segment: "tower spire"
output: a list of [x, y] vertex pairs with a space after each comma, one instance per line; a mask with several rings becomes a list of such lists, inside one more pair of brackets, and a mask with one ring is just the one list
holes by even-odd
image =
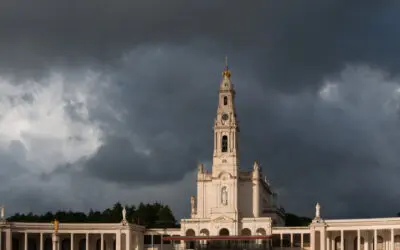
[[222, 74], [223, 78], [220, 85], [219, 94], [219, 102], [214, 127], [214, 147], [213, 170], [213, 174], [217, 168], [217, 172], [223, 169], [227, 170], [225, 171], [237, 170], [239, 166], [238, 144], [239, 126], [237, 119], [235, 107], [235, 91], [230, 78], [231, 74], [228, 65], [228, 58], [225, 56], [225, 68]]

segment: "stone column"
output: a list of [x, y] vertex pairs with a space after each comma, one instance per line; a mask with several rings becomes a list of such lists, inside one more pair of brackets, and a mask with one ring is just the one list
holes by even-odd
[[290, 247], [293, 247], [293, 233], [291, 233], [290, 236]]
[[315, 250], [315, 242], [316, 244], [315, 239], [315, 229], [313, 228], [311, 228], [310, 233], [310, 250]]
[[326, 230], [324, 226], [320, 231], [320, 250], [325, 250], [326, 246]]
[[6, 234], [6, 248], [7, 250], [12, 249], [12, 234], [11, 229], [7, 229]]
[[373, 242], [374, 246], [373, 249], [376, 250], [377, 250], [377, 229], [374, 229], [374, 244]]
[[58, 245], [59, 247], [58, 241], [59, 243], [59, 236], [55, 233], [53, 233], [52, 238], [52, 246], [53, 244], [52, 249], [55, 250], [59, 250], [59, 249]]
[[39, 238], [40, 236], [39, 244], [39, 250], [43, 250], [44, 249], [44, 245], [43, 242], [44, 244], [43, 237], [43, 233], [40, 233], [40, 234]]
[[394, 230], [392, 227], [391, 232], [391, 250], [394, 250]]
[[100, 241], [101, 239], [101, 245], [100, 243], [101, 249], [102, 250], [104, 250], [104, 233], [101, 233], [101, 237]]
[[301, 246], [299, 247], [303, 248], [304, 246], [304, 234], [302, 233], [300, 234], [301, 238], [301, 243], [300, 241], [301, 245], [300, 243]]
[[326, 250], [331, 250], [330, 247], [331, 247], [330, 242], [330, 236], [327, 232], [326, 239], [326, 244], [325, 242], [326, 247]]
[[26, 231], [24, 234], [24, 250], [28, 250], [28, 234]]
[[74, 250], [74, 233], [71, 233], [70, 236], [70, 250]]
[[126, 235], [125, 240], [125, 250], [130, 250], [131, 248], [130, 249], [131, 245], [131, 237], [130, 230], [127, 230], [125, 234]]
[[339, 231], [341, 232], [340, 240], [341, 240], [340, 244], [340, 248], [342, 248], [339, 250], [344, 250], [344, 231], [343, 230]]
[[138, 250], [138, 239], [137, 234], [135, 231], [133, 234], [134, 242], [134, 246], [133, 250]]
[[116, 234], [116, 250], [121, 250], [121, 233], [119, 230]]
[[281, 232], [280, 237], [280, 248], [284, 247], [283, 246], [283, 235]]
[[85, 249], [88, 250], [89, 250], [89, 233], [86, 233], [86, 240], [85, 245], [86, 245]]
[[[361, 233], [359, 228], [357, 231], [357, 250], [361, 250]], [[364, 243], [365, 245], [365, 240]]]

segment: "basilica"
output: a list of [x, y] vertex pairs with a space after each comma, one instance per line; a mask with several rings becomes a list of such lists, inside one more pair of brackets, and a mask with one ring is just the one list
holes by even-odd
[[240, 128], [235, 106], [235, 90], [231, 78], [231, 73], [226, 64], [219, 87], [218, 104], [214, 122], [212, 167], [211, 171], [207, 171], [201, 163], [197, 168], [197, 194], [187, 199], [191, 206], [191, 218], [181, 219], [180, 228], [147, 228], [127, 221], [125, 208], [123, 210], [121, 223], [61, 223], [56, 220], [48, 223], [10, 222], [6, 220], [3, 206], [0, 215], [0, 250], [161, 250], [210, 248], [218, 247], [222, 249], [228, 248], [243, 249], [264, 248], [323, 250], [400, 250], [400, 218], [347, 219], [332, 220], [323, 217], [321, 205], [316, 203], [314, 220], [306, 227], [285, 227], [285, 211], [278, 203], [278, 196], [264, 176], [257, 161], [249, 172], [240, 169], [239, 144]]

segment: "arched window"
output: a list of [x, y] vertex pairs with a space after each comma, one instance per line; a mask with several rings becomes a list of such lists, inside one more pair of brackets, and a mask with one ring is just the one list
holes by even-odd
[[225, 97], [224, 95], [223, 100], [224, 105], [227, 105], [228, 103], [228, 99], [226, 95]]
[[353, 249], [356, 250], [364, 250], [364, 239], [362, 236], [360, 239], [360, 249], [358, 249], [358, 239], [356, 236], [353, 243]]
[[221, 228], [223, 229], [220, 229], [219, 234], [219, 236], [229, 236], [229, 230], [225, 228]]
[[222, 152], [227, 152], [228, 148], [228, 138], [225, 134], [222, 138], [221, 149], [222, 147]]

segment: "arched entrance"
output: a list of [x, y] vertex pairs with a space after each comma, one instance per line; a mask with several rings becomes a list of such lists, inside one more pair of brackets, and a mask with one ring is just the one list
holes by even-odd
[[[195, 247], [195, 241], [189, 240], [191, 241], [187, 241], [186, 244], [186, 249], [194, 249]], [[192, 229], [188, 229], [185, 234], [187, 236], [195, 236], [195, 231]]]
[[[241, 231], [241, 235], [244, 236], [251, 236], [251, 230], [248, 228], [243, 228]], [[247, 247], [248, 247], [248, 246], [250, 242], [249, 240], [244, 240], [243, 243], [244, 246]]]
[[341, 245], [340, 241], [341, 243], [341, 237], [339, 236], [337, 236], [334, 241], [335, 243], [335, 245], [334, 250], [340, 250]]
[[[200, 236], [209, 236], [210, 234], [208, 230], [209, 229], [201, 229], [200, 232]], [[203, 247], [205, 247], [207, 244], [208, 243], [207, 240], [200, 240], [200, 245]]]
[[[267, 235], [266, 234], [266, 230], [263, 228], [258, 228], [256, 231], [256, 235], [263, 236]], [[267, 244], [267, 241], [266, 240], [258, 239], [256, 241], [257, 244]]]
[[225, 228], [221, 228], [223, 229], [220, 229], [219, 234], [221, 236], [229, 236], [229, 230]]
[[[375, 247], [373, 243], [373, 250], [384, 250], [384, 242], [383, 237], [378, 235], [377, 240], [377, 246]], [[374, 243], [374, 238], [373, 241]]]
[[251, 230], [248, 228], [243, 228], [241, 232], [241, 235], [246, 236], [251, 236]]

